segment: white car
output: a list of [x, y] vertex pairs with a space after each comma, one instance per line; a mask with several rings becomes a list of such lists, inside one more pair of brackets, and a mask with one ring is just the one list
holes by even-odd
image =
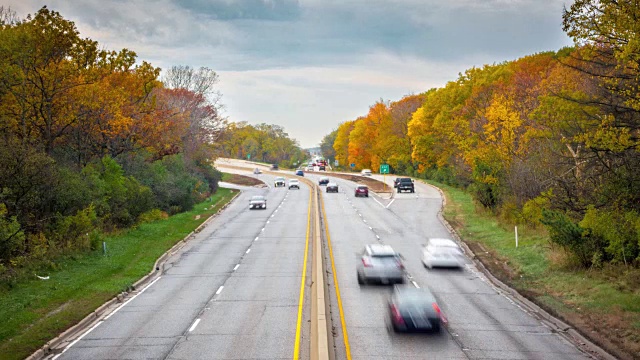
[[364, 176], [372, 176], [372, 173], [370, 169], [364, 169], [361, 171], [361, 175]]
[[264, 196], [256, 195], [258, 196], [253, 196], [250, 200], [249, 210], [250, 209], [266, 209], [267, 207], [267, 201], [265, 197]]
[[280, 187], [280, 186], [284, 187], [285, 185], [285, 178], [283, 177], [276, 177], [274, 183], [274, 187]]
[[295, 189], [300, 189], [299, 180], [297, 179], [290, 179], [288, 183], [288, 189], [297, 188]]
[[464, 266], [465, 260], [464, 253], [457, 243], [450, 239], [434, 238], [430, 238], [423, 249], [422, 261], [425, 267], [429, 268], [438, 267], [451, 267], [460, 268]]

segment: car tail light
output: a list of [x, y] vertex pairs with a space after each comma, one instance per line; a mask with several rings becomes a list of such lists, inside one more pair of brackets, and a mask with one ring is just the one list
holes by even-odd
[[448, 321], [447, 319], [442, 313], [438, 305], [435, 302], [431, 304], [436, 313], [442, 323], [446, 325]]
[[364, 266], [367, 267], [372, 267], [372, 263], [370, 262], [368, 258], [364, 258], [363, 256], [362, 261]]
[[401, 315], [398, 309], [395, 304], [391, 304], [390, 306], [391, 314], [392, 312], [393, 321], [397, 324], [404, 324], [404, 320]]

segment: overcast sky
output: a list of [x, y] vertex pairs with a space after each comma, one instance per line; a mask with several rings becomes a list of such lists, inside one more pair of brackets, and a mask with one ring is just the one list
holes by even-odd
[[395, 101], [406, 95], [420, 93], [456, 79], [459, 73], [471, 67], [511, 60], [541, 51], [556, 50], [573, 43], [561, 30], [563, 5], [569, 7], [572, 0], [293, 0], [61, 0], [57, 1], [5, 0], [3, 5], [8, 6], [22, 17], [35, 12], [45, 4], [76, 24], [82, 36], [98, 41], [102, 47], [112, 50], [126, 48], [136, 51], [138, 57], [164, 69], [175, 65], [206, 66], [218, 72], [226, 116], [232, 121], [279, 124], [304, 147], [313, 147], [342, 122], [366, 114], [369, 106], [381, 99]]

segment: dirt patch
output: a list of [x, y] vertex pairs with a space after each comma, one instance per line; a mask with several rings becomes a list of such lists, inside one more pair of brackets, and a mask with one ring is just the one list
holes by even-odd
[[327, 176], [335, 177], [354, 182], [368, 186], [371, 191], [378, 193], [392, 193], [394, 189], [390, 186], [385, 184], [381, 181], [368, 177], [364, 176], [347, 174], [337, 173], [327, 173]]
[[251, 177], [237, 174], [223, 173], [223, 177], [222, 181], [238, 185], [245, 186], [258, 186], [265, 185], [265, 183], [258, 179]]

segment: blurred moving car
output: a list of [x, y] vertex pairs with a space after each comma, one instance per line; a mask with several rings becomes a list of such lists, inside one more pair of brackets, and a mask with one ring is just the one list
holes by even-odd
[[319, 165], [318, 167], [319, 171], [326, 171], [326, 169], [325, 165]]
[[266, 209], [267, 207], [267, 201], [265, 197], [264, 196], [256, 195], [258, 196], [253, 196], [250, 200], [249, 210], [250, 209]]
[[412, 193], [416, 192], [415, 191], [414, 186], [414, 181], [410, 178], [399, 178], [398, 184], [396, 186], [398, 194], [399, 193], [403, 191], [408, 191]]
[[259, 168], [255, 168], [253, 172], [255, 174], [260, 174], [262, 173], [260, 169]]
[[335, 183], [328, 183], [326, 187], [326, 191], [327, 193], [331, 192], [335, 192], [337, 193], [339, 192], [338, 185]]
[[303, 170], [297, 170], [295, 173], [295, 175], [300, 176], [304, 176], [304, 174]]
[[279, 168], [278, 164], [272, 164], [270, 168], [270, 170], [278, 170]]
[[436, 267], [452, 267], [459, 268], [464, 266], [465, 260], [464, 253], [457, 243], [450, 239], [434, 238], [429, 238], [423, 249], [422, 261], [425, 267], [431, 268]]
[[313, 171], [314, 169], [314, 165], [310, 164], [307, 166], [307, 171]]
[[276, 177], [274, 181], [274, 187], [280, 187], [280, 186], [284, 187], [285, 185], [285, 178], [283, 177]]
[[375, 281], [383, 284], [394, 283], [404, 283], [404, 267], [400, 253], [395, 252], [391, 246], [379, 244], [370, 244], [365, 246], [360, 256], [361, 260], [357, 265], [357, 278], [360, 285]]
[[364, 176], [371, 176], [372, 174], [371, 170], [369, 169], [364, 169], [361, 171], [361, 175]]
[[325, 185], [327, 185], [329, 182], [329, 178], [327, 177], [321, 177], [319, 180], [319, 184], [320, 186]]
[[288, 189], [297, 188], [295, 189], [300, 189], [299, 180], [297, 179], [290, 179], [288, 183]]
[[364, 196], [364, 197], [368, 197], [368, 187], [365, 185], [357, 185], [355, 189], [355, 197]]
[[446, 322], [443, 316], [435, 298], [429, 290], [424, 288], [416, 288], [412, 286], [395, 286], [392, 294], [389, 300], [389, 313], [392, 326], [394, 331], [399, 332], [411, 332], [426, 331], [439, 332], [441, 323]]

